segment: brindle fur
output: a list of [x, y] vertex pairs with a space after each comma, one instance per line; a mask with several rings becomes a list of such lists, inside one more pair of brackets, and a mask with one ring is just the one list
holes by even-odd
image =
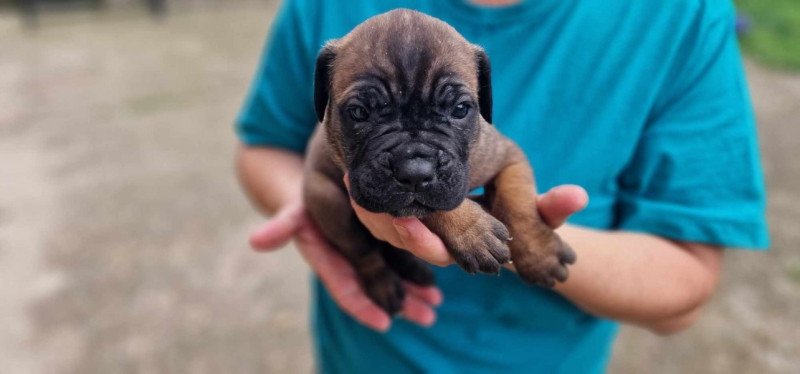
[[450, 26], [436, 19], [409, 10], [397, 10], [367, 20], [343, 38], [327, 44], [318, 58], [315, 94], [316, 108], [321, 123], [308, 145], [304, 190], [307, 209], [326, 237], [353, 264], [365, 291], [376, 304], [391, 314], [401, 310], [404, 295], [400, 279], [423, 285], [434, 284], [433, 276], [428, 266], [407, 252], [375, 239], [360, 222], [351, 207], [343, 179], [348, 166], [357, 156], [347, 149], [348, 138], [342, 131], [341, 115], [332, 104], [340, 102], [350, 95], [355, 80], [367, 73], [382, 76], [392, 94], [428, 97], [436, 87], [436, 74], [444, 71], [459, 78], [478, 99], [481, 114], [476, 131], [465, 131], [463, 136], [469, 136], [468, 187], [486, 186], [485, 207], [470, 199], [462, 199], [454, 209], [434, 211], [420, 218], [432, 231], [441, 237], [456, 262], [467, 272], [497, 273], [502, 265], [512, 260], [521, 278], [528, 282], [548, 287], [567, 278], [567, 265], [575, 262], [575, 255], [543, 221], [535, 209], [536, 193], [532, 170], [523, 152], [510, 140], [499, 133], [491, 124], [491, 102], [488, 63], [482, 50], [466, 41]]

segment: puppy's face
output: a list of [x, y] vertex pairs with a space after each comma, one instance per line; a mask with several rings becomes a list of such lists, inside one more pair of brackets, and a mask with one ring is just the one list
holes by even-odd
[[[371, 211], [389, 213], [395, 216], [424, 216], [436, 210], [451, 210], [458, 206], [468, 193], [470, 147], [476, 138], [482, 114], [487, 118], [490, 114], [490, 97], [488, 77], [488, 63], [483, 52], [467, 42], [453, 29], [439, 20], [411, 11], [393, 11], [368, 20], [342, 39], [327, 46], [318, 59], [315, 98], [319, 117], [326, 127], [327, 135], [340, 161], [349, 173], [351, 195], [358, 204]], [[323, 85], [327, 85], [329, 92], [319, 92]]]

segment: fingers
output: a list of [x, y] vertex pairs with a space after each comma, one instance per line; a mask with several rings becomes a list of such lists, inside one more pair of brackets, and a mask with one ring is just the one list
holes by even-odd
[[427, 327], [433, 325], [436, 319], [436, 315], [434, 309], [427, 303], [415, 296], [411, 295], [407, 295], [405, 298], [402, 312], [402, 316], [406, 319], [419, 325]]
[[304, 207], [300, 204], [296, 204], [283, 209], [270, 219], [260, 228], [253, 232], [249, 238], [249, 242], [252, 248], [257, 251], [265, 251], [279, 248], [286, 244], [295, 234], [303, 223]]
[[[379, 240], [387, 242], [396, 247], [402, 247], [402, 243], [399, 238], [391, 222], [392, 217], [387, 214], [370, 212], [359, 205], [350, 197], [350, 204], [359, 219], [372, 235]], [[349, 181], [348, 174], [344, 174], [344, 182], [349, 192]]]
[[[419, 219], [411, 217], [399, 218], [393, 218], [385, 214], [376, 214], [366, 210], [351, 199], [350, 202], [358, 217], [374, 236], [380, 240], [386, 241], [396, 247], [408, 250], [420, 258], [438, 266], [445, 266], [453, 262], [444, 244], [439, 237], [430, 231]], [[346, 173], [343, 180], [349, 190], [349, 179]], [[391, 226], [386, 225], [391, 219]]]
[[537, 209], [547, 224], [554, 229], [560, 227], [567, 219], [571, 215], [585, 208], [588, 203], [589, 198], [586, 190], [579, 186], [575, 185], [562, 185], [553, 188], [546, 193], [539, 196], [537, 200]]
[[421, 287], [408, 282], [403, 282], [406, 290], [406, 298], [404, 302], [402, 314], [405, 319], [423, 326], [432, 326], [436, 319], [435, 307], [441, 304], [443, 299], [441, 292], [437, 287]]
[[418, 257], [430, 263], [440, 266], [445, 266], [453, 262], [452, 258], [447, 251], [445, 246], [439, 237], [428, 229], [419, 219], [411, 217], [406, 217], [402, 218], [394, 218], [392, 222], [397, 232], [403, 248], [408, 250]]
[[360, 323], [376, 331], [384, 332], [388, 330], [391, 325], [391, 317], [383, 310], [372, 302], [363, 292], [356, 279], [349, 280], [345, 284], [339, 283], [335, 280], [327, 280], [320, 275], [324, 285], [330, 292], [333, 298], [343, 311], [355, 319]]
[[428, 304], [432, 306], [439, 306], [443, 301], [443, 296], [441, 292], [437, 287], [430, 286], [422, 287], [409, 282], [404, 282], [404, 286], [408, 294], [416, 297]]
[[321, 234], [312, 224], [300, 230], [297, 238], [299, 251], [318, 276], [335, 301], [344, 311], [362, 324], [377, 331], [387, 331], [391, 324], [391, 320], [389, 316], [366, 296], [361, 288], [356, 275], [349, 263], [325, 241]]
[[392, 217], [387, 214], [375, 213], [368, 211], [350, 199], [351, 205], [359, 219], [375, 238], [389, 243], [396, 247], [403, 245], [391, 223]]
[[[391, 317], [369, 299], [360, 286], [356, 273], [348, 261], [330, 246], [314, 223], [308, 218], [301, 203], [283, 209], [260, 228], [250, 235], [250, 244], [255, 250], [264, 251], [281, 247], [294, 237], [297, 241], [298, 250], [320, 279], [339, 307], [362, 324], [377, 331], [387, 331], [391, 324]], [[419, 287], [406, 283], [407, 297], [404, 305], [403, 316], [411, 321], [424, 326], [429, 326], [434, 322], [436, 317], [433, 306], [440, 304], [442, 299], [441, 292], [433, 287]]]
[[[315, 272], [340, 308], [360, 323], [372, 329], [383, 332], [388, 330], [391, 325], [391, 317], [369, 299], [361, 287], [356, 274], [349, 262], [329, 245], [313, 223], [309, 223], [300, 230], [297, 237], [299, 251]], [[404, 282], [407, 293], [403, 308], [402, 315], [408, 320], [423, 326], [430, 326], [435, 322], [436, 316], [433, 307], [442, 303], [441, 291], [434, 287], [420, 287]]]

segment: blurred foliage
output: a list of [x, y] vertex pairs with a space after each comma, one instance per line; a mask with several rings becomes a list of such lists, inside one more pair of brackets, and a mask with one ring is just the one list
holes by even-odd
[[749, 27], [741, 39], [744, 50], [758, 60], [777, 67], [791, 69], [800, 70], [800, 1], [796, 0], [736, 0], [735, 2], [740, 13], [748, 18], [750, 23]]
[[800, 261], [795, 261], [788, 266], [787, 271], [789, 278], [795, 282], [800, 284]]

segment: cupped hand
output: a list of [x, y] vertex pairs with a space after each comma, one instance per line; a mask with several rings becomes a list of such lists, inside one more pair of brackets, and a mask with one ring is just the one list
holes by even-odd
[[[376, 213], [368, 211], [351, 199], [351, 204], [360, 220], [375, 237], [390, 243], [394, 246], [411, 252], [418, 257], [432, 264], [443, 266], [451, 264], [453, 260], [441, 239], [427, 228], [419, 219], [412, 217], [397, 218], [385, 213]], [[559, 227], [573, 214], [583, 209], [588, 203], [588, 194], [582, 187], [575, 185], [560, 185], [545, 193], [537, 196], [536, 203], [536, 208], [549, 226], [554, 229]], [[349, 181], [346, 174], [344, 180], [349, 190]]]
[[[300, 253], [322, 282], [340, 308], [362, 324], [378, 331], [385, 331], [391, 326], [391, 317], [369, 299], [363, 291], [353, 268], [327, 241], [309, 216], [301, 203], [297, 203], [285, 207], [250, 236], [250, 244], [256, 251], [269, 251], [283, 247], [289, 241], [294, 239]], [[425, 326], [430, 326], [435, 322], [436, 316], [434, 307], [442, 303], [442, 294], [437, 287], [421, 287], [406, 282], [404, 285], [406, 292], [402, 313], [403, 317], [415, 323]]]

